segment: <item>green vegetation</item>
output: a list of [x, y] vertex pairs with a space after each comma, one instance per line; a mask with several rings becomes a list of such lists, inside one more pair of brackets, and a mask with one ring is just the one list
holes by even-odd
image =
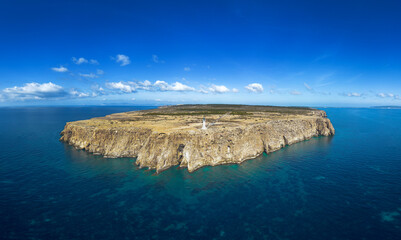
[[[142, 115], [147, 116], [188, 116], [207, 115], [223, 115], [230, 112], [230, 111], [219, 110], [199, 111], [193, 111], [192, 108], [190, 112], [183, 112], [182, 113], [181, 108], [179, 112], [152, 112], [144, 114]], [[253, 114], [248, 112], [242, 111], [234, 111], [229, 114], [231, 115], [251, 115]]]
[[214, 115], [223, 115], [229, 113], [233, 115], [241, 116], [252, 115], [256, 113], [269, 113], [283, 115], [306, 115], [312, 111], [313, 109], [305, 107], [282, 107], [270, 106], [248, 105], [236, 105], [214, 104], [208, 104], [204, 105], [181, 105], [163, 106], [156, 109], [149, 110], [145, 110], [143, 116], [191, 116]]

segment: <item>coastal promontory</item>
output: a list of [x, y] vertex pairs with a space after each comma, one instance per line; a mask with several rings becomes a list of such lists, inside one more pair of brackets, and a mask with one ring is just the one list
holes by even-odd
[[318, 136], [331, 136], [336, 132], [324, 111], [308, 108], [236, 105], [177, 105], [161, 107], [155, 109], [112, 114], [107, 116], [67, 123], [61, 134], [60, 140], [78, 148], [107, 157], [131, 157], [136, 158], [136, 164], [140, 167], [147, 167], [158, 172], [174, 166], [186, 167], [190, 173], [204, 166], [238, 163], [257, 157], [264, 152], [269, 153], [288, 145]]

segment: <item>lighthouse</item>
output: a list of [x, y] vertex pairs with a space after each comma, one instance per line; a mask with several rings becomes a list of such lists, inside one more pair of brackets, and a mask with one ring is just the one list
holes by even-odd
[[203, 124], [202, 129], [205, 130], [207, 129], [206, 125], [206, 121], [204, 117], [203, 119]]

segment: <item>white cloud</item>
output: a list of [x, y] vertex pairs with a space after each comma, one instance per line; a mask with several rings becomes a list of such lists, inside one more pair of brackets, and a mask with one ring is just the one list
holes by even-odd
[[92, 94], [80, 92], [76, 90], [72, 90], [70, 93], [71, 95], [79, 98], [86, 97], [92, 96], [90, 95]]
[[[213, 84], [209, 87], [201, 86], [199, 90], [195, 88], [182, 83], [182, 82], [167, 83], [166, 81], [158, 80], [153, 83], [148, 80], [143, 81], [113, 82], [106, 83], [107, 88], [113, 90], [117, 90], [121, 92], [129, 93], [141, 90], [146, 91], [159, 91], [163, 92], [165, 91], [188, 92], [211, 93], [219, 93], [217, 94], [231, 92], [236, 93], [240, 91], [236, 88], [230, 89], [223, 85], [217, 85]], [[260, 84], [256, 84], [251, 86], [255, 92], [262, 92], [263, 88]]]
[[97, 85], [92, 85], [91, 88], [92, 90], [97, 92], [102, 91], [104, 91], [104, 89], [98, 85], [96, 84]]
[[122, 92], [130, 93], [138, 90], [153, 91], [182, 91], [180, 92], [189, 91], [195, 91], [195, 88], [186, 85], [179, 82], [176, 82], [172, 84], [168, 84], [166, 81], [157, 80], [153, 85], [150, 81], [146, 80], [142, 82], [111, 82], [106, 84], [106, 86], [110, 89], [118, 90]]
[[164, 81], [157, 80], [154, 84], [155, 87], [162, 91], [167, 91], [169, 87], [168, 83]]
[[68, 70], [68, 69], [62, 66], [58, 67], [54, 67], [50, 69], [56, 72], [67, 72]]
[[89, 78], [97, 78], [98, 76], [96, 74], [92, 73], [87, 74], [79, 73], [79, 76]]
[[100, 95], [104, 95], [106, 94], [105, 90], [101, 87], [99, 85], [95, 84], [96, 85], [92, 85], [91, 88], [92, 92], [92, 96], [95, 97]]
[[196, 90], [197, 92], [205, 94], [211, 93], [218, 94], [230, 92], [237, 93], [240, 91], [236, 88], [232, 88], [231, 90], [225, 86], [223, 85], [218, 85], [212, 84], [211, 86], [207, 87], [201, 85], [199, 90]]
[[130, 60], [128, 56], [122, 54], [118, 54], [116, 57], [116, 62], [121, 64], [119, 65], [121, 66], [125, 66], [129, 64], [130, 64]]
[[140, 82], [135, 82], [129, 81], [128, 84], [135, 88], [137, 91], [138, 89], [145, 90], [152, 90], [153, 85], [152, 84], [149, 80], [146, 80], [142, 82], [138, 81]]
[[62, 87], [51, 82], [41, 84], [33, 82], [31, 83], [27, 83], [21, 87], [15, 86], [11, 88], [6, 88], [1, 91], [1, 96], [2, 94], [3, 99], [16, 100], [42, 99], [53, 98], [58, 98], [63, 97], [69, 95]]
[[184, 67], [184, 71], [191, 71], [191, 68], [189, 67]]
[[135, 98], [131, 98], [132, 101], [135, 101], [137, 99]]
[[110, 89], [120, 90], [121, 91], [126, 93], [130, 93], [135, 91], [136, 90], [135, 87], [132, 86], [126, 83], [124, 83], [120, 81], [121, 82], [112, 82], [106, 83], [106, 86]]
[[248, 91], [256, 93], [262, 93], [263, 91], [264, 90], [262, 85], [258, 83], [253, 83], [251, 84], [250, 84], [244, 87], [248, 90]]
[[208, 88], [209, 91], [213, 93], [225, 93], [230, 91], [226, 86], [222, 85], [218, 86], [220, 85], [216, 85], [212, 84], [211, 87]]
[[74, 63], [80, 65], [78, 64], [88, 63], [88, 60], [82, 57], [78, 58], [72, 57], [72, 60]]
[[94, 59], [90, 59], [89, 63], [90, 61], [90, 64], [99, 65], [99, 62], [98, 61]]
[[376, 95], [379, 97], [385, 98], [388, 97], [393, 98], [395, 95], [392, 93], [380, 93]]
[[173, 91], [192, 91], [196, 90], [194, 88], [183, 84], [179, 82], [177, 82], [173, 83], [170, 87], [170, 89]]
[[195, 88], [185, 85], [179, 82], [176, 82], [172, 84], [171, 85], [164, 81], [157, 80], [154, 84], [153, 86], [157, 89], [155, 90], [166, 91], [195, 91]]
[[6, 88], [0, 91], [0, 100], [5, 101], [5, 100], [14, 101], [35, 100], [58, 99], [78, 98], [89, 97], [95, 97], [99, 95], [104, 94], [103, 89], [96, 84], [95, 88], [92, 87], [92, 91], [86, 92], [81, 92], [75, 89], [67, 90], [60, 86], [51, 82], [45, 83], [39, 83], [33, 82], [31, 83], [27, 83], [22, 86], [15, 86], [10, 88]]
[[201, 90], [197, 90], [201, 93], [202, 93], [206, 94], [210, 92], [208, 91], [203, 88], [199, 89]]
[[343, 93], [339, 95], [341, 95], [349, 97], [359, 97], [363, 96], [363, 94], [355, 92], [350, 92], [348, 93]]
[[292, 95], [302, 95], [302, 93], [298, 91], [294, 90], [289, 93]]
[[382, 98], [392, 98], [396, 100], [399, 100], [400, 98], [400, 96], [392, 93], [379, 93], [375, 96]]
[[159, 63], [159, 59], [157, 55], [152, 55], [152, 58], [153, 62], [158, 63]]
[[73, 57], [72, 56], [72, 60], [74, 63], [79, 65], [85, 63], [89, 63], [95, 65], [99, 65], [99, 62], [97, 60], [93, 59], [88, 60], [82, 57], [79, 58]]

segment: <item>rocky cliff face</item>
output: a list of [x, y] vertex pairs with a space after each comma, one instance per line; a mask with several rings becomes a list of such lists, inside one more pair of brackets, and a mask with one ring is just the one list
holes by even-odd
[[318, 111], [310, 116], [273, 120], [244, 124], [238, 124], [227, 127], [221, 126], [211, 127], [206, 130], [201, 129], [201, 122], [198, 128], [184, 129], [175, 129], [168, 131], [158, 131], [153, 128], [144, 126], [140, 124], [132, 125], [120, 124], [116, 122], [105, 127], [99, 123], [112, 120], [100, 119], [67, 123], [60, 139], [80, 149], [84, 149], [90, 152], [108, 157], [137, 157], [136, 164], [140, 166], [155, 169], [159, 172], [176, 165], [187, 168], [191, 172], [205, 166], [212, 166], [231, 163], [239, 163], [256, 157], [264, 152], [269, 153], [288, 145], [318, 136], [327, 136], [334, 135], [335, 131], [324, 111]]

